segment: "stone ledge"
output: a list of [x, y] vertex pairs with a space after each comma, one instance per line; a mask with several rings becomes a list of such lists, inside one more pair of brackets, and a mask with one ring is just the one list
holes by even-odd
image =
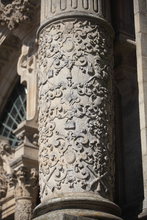
[[37, 220], [94, 220], [96, 219], [79, 216], [76, 216], [64, 214], [54, 214], [54, 216], [50, 216], [50, 218], [48, 215], [44, 215], [37, 218]]

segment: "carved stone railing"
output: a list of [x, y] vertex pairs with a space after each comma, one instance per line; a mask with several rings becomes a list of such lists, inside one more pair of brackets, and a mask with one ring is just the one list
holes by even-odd
[[87, 216], [100, 219], [119, 219], [119, 208], [112, 202], [113, 198], [115, 182], [115, 165], [113, 136], [113, 39], [113, 30], [107, 19], [109, 16], [107, 5], [109, 8], [109, 1], [104, 5], [105, 1], [97, 0], [90, 1], [42, 0], [41, 7], [41, 22], [42, 24], [38, 32], [39, 40], [38, 63], [38, 84], [39, 92], [38, 96], [39, 110], [39, 160], [40, 190], [41, 204], [35, 209], [35, 216], [47, 213], [48, 219], [52, 219], [53, 215], [64, 213], [80, 216]]

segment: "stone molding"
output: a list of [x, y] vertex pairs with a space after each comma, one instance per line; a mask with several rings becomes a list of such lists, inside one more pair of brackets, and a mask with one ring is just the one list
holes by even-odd
[[[70, 214], [66, 214], [62, 213], [64, 214], [59, 213], [61, 214], [55, 213], [57, 214], [53, 214], [52, 216], [47, 215], [36, 218], [33, 220], [46, 220], [44, 219], [53, 220], [96, 220], [93, 218], [91, 218], [79, 216], [74, 216]], [[99, 218], [96, 219], [99, 220]]]
[[67, 18], [72, 17], [78, 18], [79, 17], [84, 17], [88, 16], [89, 18], [94, 19], [92, 18], [98, 19], [104, 22], [105, 21], [110, 21], [109, 4], [110, 4], [109, 0], [62, 0], [43, 0], [41, 4], [42, 4], [41, 9], [41, 22], [42, 26], [46, 25], [46, 23], [51, 22], [55, 20]]
[[3, 26], [7, 26], [10, 30], [14, 29], [17, 25], [25, 21], [28, 21], [32, 19], [32, 17], [34, 10], [34, 4], [33, 0], [11, 0], [7, 1], [1, 0], [0, 3], [0, 24]]

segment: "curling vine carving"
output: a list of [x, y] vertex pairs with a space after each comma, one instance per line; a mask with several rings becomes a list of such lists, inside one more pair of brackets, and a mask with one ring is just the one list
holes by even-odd
[[39, 153], [41, 197], [43, 201], [54, 193], [71, 192], [95, 192], [107, 198], [111, 199], [113, 190], [114, 180], [114, 171], [113, 167], [114, 155], [112, 140], [113, 115], [112, 106], [112, 69], [113, 65], [112, 56], [112, 34], [100, 25], [89, 21], [78, 20], [74, 21], [70, 21], [58, 22], [47, 26], [40, 34], [39, 59], [38, 63], [39, 91], [39, 141], [40, 151]]
[[19, 23], [30, 20], [32, 17], [34, 6], [32, 0], [11, 0], [3, 1], [5, 0], [0, 0], [0, 24], [3, 25], [7, 25], [10, 30], [14, 29]]

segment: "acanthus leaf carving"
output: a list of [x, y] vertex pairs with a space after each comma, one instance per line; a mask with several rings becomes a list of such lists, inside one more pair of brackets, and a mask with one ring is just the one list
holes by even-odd
[[0, 3], [0, 24], [2, 25], [6, 25], [11, 30], [15, 28], [18, 24], [23, 22], [26, 21], [31, 20], [33, 14], [34, 4], [32, 0], [17, 0], [5, 1], [1, 0]]

